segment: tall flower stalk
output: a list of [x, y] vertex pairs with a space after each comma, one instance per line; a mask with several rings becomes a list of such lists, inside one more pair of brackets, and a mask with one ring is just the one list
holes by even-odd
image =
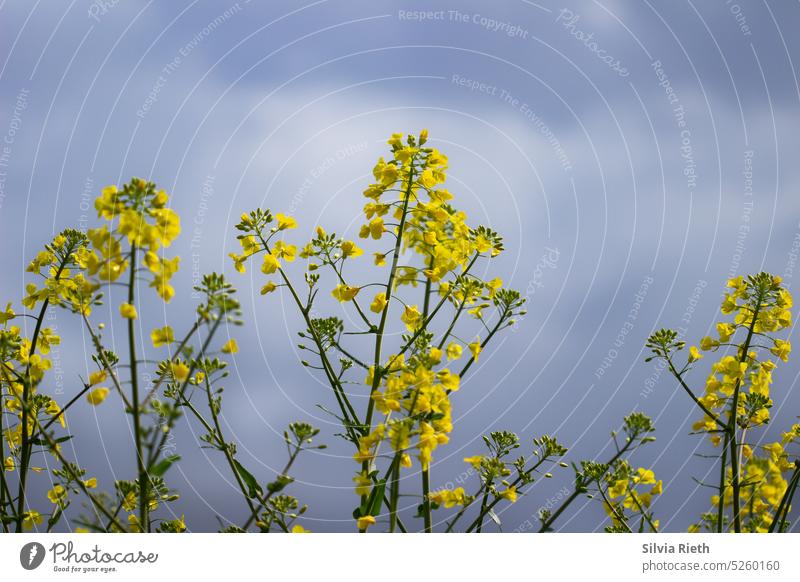
[[[653, 354], [648, 360], [661, 359], [682, 388], [702, 413], [702, 418], [693, 424], [693, 430], [707, 435], [713, 447], [719, 449], [719, 479], [711, 502], [712, 508], [690, 527], [691, 531], [771, 532], [784, 530], [792, 496], [798, 485], [797, 474], [798, 458], [793, 459], [786, 447], [800, 440], [800, 425], [794, 425], [779, 442], [764, 444], [754, 435], [769, 423], [771, 418], [773, 372], [780, 361], [787, 362], [792, 346], [776, 334], [791, 326], [792, 297], [779, 278], [764, 272], [753, 276], [730, 279], [721, 307], [722, 314], [733, 318], [716, 324], [716, 335], [703, 337], [698, 346], [690, 346], [685, 364], [676, 362], [677, 353], [686, 347], [675, 330], [663, 329], [650, 336], [647, 345]], [[719, 353], [720, 357], [711, 367], [702, 395], [691, 387], [687, 377], [706, 353]]]
[[[420, 475], [418, 516], [426, 533], [434, 530], [433, 512], [439, 508], [461, 507], [459, 518], [475, 500], [461, 490], [431, 490], [431, 473], [434, 450], [447, 443], [453, 429], [451, 395], [458, 390], [464, 377], [496, 334], [514, 324], [514, 318], [524, 313], [520, 292], [504, 288], [501, 279], [483, 280], [473, 269], [503, 252], [502, 238], [488, 227], [469, 227], [466, 215], [452, 206], [453, 195], [444, 188], [448, 159], [442, 152], [429, 146], [427, 130], [418, 136], [395, 134], [389, 139], [390, 159], [380, 158], [372, 172], [375, 181], [365, 188], [364, 223], [357, 234], [375, 246], [372, 263], [376, 276], [353, 275], [351, 264], [366, 253], [355, 241], [329, 232], [318, 225], [311, 240], [300, 247], [285, 240], [285, 232], [298, 226], [294, 218], [262, 208], [243, 214], [237, 226], [242, 253], [231, 253], [237, 271], [244, 272], [249, 261], [261, 258], [261, 272], [270, 277], [260, 290], [264, 296], [286, 286], [306, 325], [300, 336], [312, 344], [301, 343], [298, 348], [312, 353], [315, 361], [302, 364], [321, 373], [329, 384], [339, 409], [336, 413], [359, 467], [353, 478], [359, 501], [353, 512], [357, 530], [363, 532], [384, 518], [389, 531], [407, 531], [398, 506], [404, 484], [402, 472], [417, 465]], [[498, 460], [519, 444], [514, 434], [497, 432], [487, 439], [515, 440], [515, 445], [490, 446], [494, 462], [493, 477], [485, 477], [481, 490], [484, 501], [477, 513], [482, 519], [499, 501], [516, 502], [516, 488], [505, 481], [512, 463]], [[321, 299], [328, 294], [351, 310], [359, 326], [348, 330], [339, 316], [314, 316], [329, 309]], [[355, 408], [350, 387], [362, 376], [368, 398], [363, 411]], [[512, 464], [525, 484], [531, 483], [542, 462], [530, 469], [525, 458]], [[288, 267], [298, 256], [305, 260], [303, 291], [294, 281]], [[373, 346], [362, 356], [354, 340], [366, 336]], [[548, 462], [560, 451], [560, 445], [549, 449]], [[323, 272], [331, 276], [329, 285], [321, 281]], [[477, 456], [465, 459], [474, 466]], [[404, 330], [397, 341], [396, 328]]]

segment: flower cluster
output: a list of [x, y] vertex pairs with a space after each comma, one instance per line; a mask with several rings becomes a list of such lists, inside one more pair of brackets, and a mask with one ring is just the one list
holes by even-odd
[[[55, 424], [66, 429], [65, 412], [55, 398], [40, 389], [54, 362], [48, 356], [53, 348], [61, 345], [61, 337], [50, 327], [44, 325], [49, 309], [61, 307], [86, 316], [97, 301], [96, 286], [85, 277], [82, 267], [88, 253], [86, 237], [79, 231], [68, 229], [56, 236], [29, 264], [26, 270], [39, 280], [28, 284], [22, 306], [24, 310], [37, 313], [16, 314], [10, 302], [0, 314], [0, 395], [0, 411], [2, 415], [3, 463], [2, 486], [0, 490], [0, 512], [5, 530], [15, 522], [17, 531], [43, 524], [43, 515], [27, 503], [26, 494], [28, 471], [41, 472], [44, 468], [30, 465], [35, 452], [46, 452], [61, 461], [60, 445], [70, 436], [53, 437], [48, 429]], [[56, 523], [70, 502], [69, 495], [79, 489], [92, 489], [97, 485], [94, 478], [84, 479], [85, 471], [71, 464], [68, 469], [54, 474], [61, 479], [48, 493], [47, 497], [54, 510], [48, 514], [48, 530]], [[33, 333], [29, 336], [22, 325], [24, 316], [33, 318], [35, 322]], [[12, 493], [10, 477], [18, 476], [16, 493]], [[85, 382], [83, 392], [89, 391], [90, 384]]]
[[[728, 281], [721, 308], [722, 314], [732, 318], [716, 325], [716, 335], [703, 337], [698, 346], [690, 346], [686, 363], [680, 367], [674, 360], [674, 354], [686, 346], [674, 330], [660, 330], [650, 337], [647, 344], [656, 358], [663, 359], [684, 390], [691, 396], [704, 415], [693, 426], [693, 430], [707, 434], [714, 447], [719, 448], [723, 470], [717, 494], [712, 497], [712, 510], [702, 515], [700, 521], [691, 526], [692, 532], [704, 528], [717, 532], [729, 527], [736, 531], [767, 532], [773, 528], [789, 483], [784, 476], [795, 468], [796, 462], [790, 461], [782, 443], [748, 444], [746, 439], [754, 437], [754, 431], [770, 422], [770, 410], [773, 405], [771, 387], [778, 362], [787, 362], [791, 349], [789, 342], [775, 335], [791, 325], [792, 296], [782, 285], [781, 278], [767, 273], [746, 277], [738, 277]], [[684, 377], [709, 352], [719, 354], [706, 379], [702, 395], [696, 395]]]
[[[112, 185], [103, 189], [101, 196], [96, 199], [95, 206], [99, 216], [110, 223], [86, 232], [92, 247], [82, 258], [82, 265], [90, 276], [102, 282], [114, 282], [131, 267], [135, 270], [138, 251], [144, 253], [143, 261], [150, 276], [150, 285], [164, 301], [170, 301], [175, 293], [170, 281], [179, 268], [180, 257], [168, 259], [158, 252], [164, 247], [168, 247], [181, 232], [179, 216], [167, 206], [169, 198], [165, 190], [156, 190], [155, 184], [139, 178], [134, 178], [120, 189]], [[119, 308], [124, 318], [136, 318], [135, 308], [129, 304], [124, 304]], [[122, 245], [126, 240], [129, 248], [127, 252]]]
[[[253, 523], [261, 530], [301, 531], [303, 527], [293, 522], [302, 511], [293, 497], [279, 493], [293, 480], [286, 474], [300, 451], [308, 448], [317, 430], [301, 422], [291, 425], [284, 438], [292, 451], [290, 461], [283, 473], [263, 490], [257, 479], [237, 459], [236, 444], [227, 439], [221, 427], [222, 383], [227, 376], [225, 357], [237, 353], [240, 347], [232, 337], [215, 350], [212, 340], [221, 326], [241, 325], [239, 307], [232, 286], [219, 274], [204, 275], [194, 294], [203, 299], [196, 308], [196, 321], [185, 335], [178, 337], [169, 324], [149, 331], [153, 348], [169, 348], [169, 355], [158, 360], [142, 357], [136, 300], [139, 282], [145, 280], [166, 303], [175, 296], [171, 281], [179, 266], [179, 258], [165, 258], [161, 252], [180, 233], [180, 217], [166, 206], [169, 197], [152, 183], [136, 178], [121, 188], [106, 187], [95, 202], [98, 215], [108, 223], [84, 233], [65, 230], [34, 257], [27, 270], [41, 280], [29, 283], [22, 304], [25, 313], [17, 314], [10, 302], [0, 314], [0, 397], [3, 469], [0, 473], [0, 522], [5, 532], [34, 528], [52, 531], [79, 494], [89, 501], [90, 514], [71, 517], [76, 531], [181, 532], [188, 528], [183, 517], [167, 519], [153, 515], [179, 496], [165, 481], [165, 474], [181, 457], [169, 454], [168, 439], [173, 428], [186, 411], [208, 430], [200, 439], [223, 454], [251, 515], [246, 524], [228, 526], [227, 531], [246, 531]], [[60, 436], [55, 429], [67, 429], [66, 411], [80, 401], [99, 407], [113, 391], [120, 399], [131, 421], [135, 447], [136, 477], [114, 481], [112, 493], [95, 493], [99, 481], [63, 456], [60, 445], [73, 435]], [[53, 307], [62, 307], [80, 316], [93, 349], [88, 377], [63, 408], [42, 387], [54, 365], [47, 355], [61, 343], [61, 337], [45, 324]], [[92, 307], [103, 303], [102, 288], [115, 303], [117, 285], [125, 289], [125, 297], [117, 309], [127, 329], [127, 360], [105, 344], [103, 323], [92, 324]], [[52, 509], [40, 511], [39, 501], [29, 491], [29, 476], [46, 470], [30, 463], [47, 452], [56, 459], [45, 475], [50, 479], [46, 499]], [[24, 332], [25, 317], [33, 319], [33, 335]], [[203, 396], [208, 411], [197, 401]], [[127, 282], [118, 280], [127, 272]]]
[[603, 505], [607, 515], [612, 519], [612, 524], [606, 531], [621, 532], [633, 532], [632, 524], [638, 519], [638, 531], [658, 531], [659, 521], [653, 517], [649, 510], [654, 496], [660, 495], [663, 491], [663, 482], [655, 479], [654, 471], [640, 467], [634, 470], [627, 460], [617, 460], [604, 476], [605, 488], [601, 485], [599, 490], [603, 499]]
[[[459, 389], [463, 377], [495, 334], [514, 323], [514, 317], [525, 313], [519, 292], [503, 288], [500, 278], [485, 281], [470, 272], [478, 260], [495, 258], [503, 249], [501, 236], [486, 227], [469, 227], [465, 213], [452, 207], [453, 195], [444, 188], [448, 159], [441, 151], [428, 146], [427, 130], [418, 136], [393, 134], [389, 140], [391, 159], [380, 158], [372, 172], [374, 180], [364, 191], [363, 222], [357, 236], [373, 243], [372, 263], [385, 282], [364, 282], [351, 279], [349, 265], [366, 254], [356, 241], [316, 227], [313, 237], [299, 249], [283, 240], [282, 232], [298, 226], [293, 218], [259, 209], [243, 214], [237, 228], [242, 253], [231, 253], [237, 271], [243, 272], [252, 256], [263, 254], [261, 272], [271, 277], [260, 290], [264, 295], [286, 285], [306, 322], [307, 330], [299, 335], [313, 342], [313, 347], [300, 344], [300, 349], [313, 351], [320, 360], [318, 365], [303, 361], [304, 365], [321, 370], [334, 391], [347, 437], [355, 447], [354, 459], [360, 466], [353, 480], [361, 503], [354, 513], [361, 531], [372, 525], [379, 506], [372, 508], [374, 493], [397, 478], [401, 469], [411, 467], [415, 458], [424, 474], [428, 474], [436, 448], [447, 443], [453, 427], [450, 395]], [[339, 303], [352, 307], [362, 326], [357, 333], [375, 336], [373, 354], [358, 358], [344, 342], [344, 323], [337, 317], [310, 317], [316, 310], [322, 270], [332, 273], [333, 283], [327, 292]], [[353, 368], [362, 368], [369, 397], [366, 411], [356, 412], [344, 387]], [[298, 256], [306, 261], [305, 279], [307, 294], [296, 288], [284, 268]], [[406, 331], [392, 353], [383, 354], [391, 321]], [[462, 337], [456, 324], [471, 318], [486, 332]], [[450, 305], [450, 322], [434, 332], [433, 320]], [[466, 499], [460, 494], [439, 493], [443, 504], [453, 506]], [[384, 477], [378, 469], [383, 444], [388, 448], [389, 466]], [[363, 295], [368, 287], [377, 287], [362, 304]], [[391, 507], [390, 527], [397, 522]], [[339, 355], [339, 371], [332, 354]]]

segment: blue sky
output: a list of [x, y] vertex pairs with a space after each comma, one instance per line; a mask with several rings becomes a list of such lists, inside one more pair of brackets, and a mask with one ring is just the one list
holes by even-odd
[[[505, 236], [507, 250], [490, 271], [529, 296], [529, 313], [515, 330], [495, 344], [454, 399], [457, 428], [433, 469], [434, 485], [454, 481], [464, 469], [462, 457], [480, 450], [479, 433], [499, 429], [515, 430], [526, 440], [553, 432], [571, 448], [571, 460], [609, 456], [608, 435], [632, 409], [656, 418], [658, 440], [635, 457], [665, 479], [665, 492], [654, 509], [669, 530], [682, 530], [707, 504], [707, 494], [689, 477], [704, 478], [709, 465], [694, 456], [710, 449], [688, 431], [697, 414], [669, 378], [644, 361], [644, 340], [661, 326], [684, 328], [687, 339], [696, 341], [713, 328], [725, 278], [769, 269], [796, 287], [800, 221], [798, 198], [798, 41], [792, 33], [800, 21], [797, 3], [739, 2], [407, 2], [323, 0], [315, 2], [40, 2], [0, 0], [0, 139], [6, 139], [0, 174], [1, 302], [21, 296], [26, 262], [55, 230], [95, 220], [85, 203], [105, 185], [144, 175], [168, 190], [185, 230], [173, 249], [184, 256], [176, 300], [166, 313], [155, 305], [143, 318], [149, 326], [167, 319], [177, 328], [190, 320], [192, 274], [223, 269], [239, 285], [249, 325], [233, 331], [242, 347], [225, 390], [225, 419], [252, 471], [265, 481], [284, 463], [279, 434], [290, 420], [309, 420], [321, 426], [330, 449], [299, 462], [294, 490], [310, 506], [305, 525], [319, 531], [351, 529], [350, 452], [315, 404], [332, 404], [321, 380], [299, 365], [293, 336], [301, 326], [286, 297], [259, 297], [260, 276], [235, 276], [226, 257], [235, 242], [232, 226], [241, 212], [259, 205], [297, 215], [301, 242], [319, 222], [341, 233], [357, 233], [362, 190], [390, 132], [429, 129], [433, 143], [450, 156], [449, 187], [475, 223], [487, 224]], [[197, 427], [189, 423], [176, 432], [175, 443], [185, 462], [173, 478], [196, 530], [216, 529], [217, 519], [240, 521], [245, 512], [220, 459], [196, 446]], [[113, 474], [130, 478], [129, 432], [119, 404], [74, 412], [70, 418], [78, 434], [71, 453], [109, 484]], [[505, 531], [519, 529], [571, 479], [564, 469], [500, 515]], [[798, 366], [794, 360], [776, 372], [776, 433], [796, 417]], [[61, 346], [66, 394], [87, 360], [85, 340]], [[603, 510], [592, 504], [564, 516], [564, 530], [601, 528]], [[66, 314], [56, 315], [59, 329], [81, 334]], [[432, 10], [423, 21], [412, 14]]]

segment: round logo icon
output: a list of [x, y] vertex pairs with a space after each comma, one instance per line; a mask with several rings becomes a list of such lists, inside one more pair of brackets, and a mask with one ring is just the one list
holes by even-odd
[[20, 552], [20, 562], [23, 568], [27, 570], [33, 570], [41, 565], [45, 557], [46, 552], [44, 546], [37, 542], [30, 542], [23, 546]]

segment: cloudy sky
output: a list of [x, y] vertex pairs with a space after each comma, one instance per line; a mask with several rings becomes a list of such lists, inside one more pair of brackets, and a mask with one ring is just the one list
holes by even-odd
[[[298, 216], [297, 242], [303, 241], [318, 223], [354, 237], [360, 224], [361, 192], [389, 134], [429, 128], [432, 143], [450, 157], [449, 187], [474, 224], [484, 224], [504, 234], [507, 251], [485, 272], [524, 292], [530, 313], [488, 351], [453, 400], [456, 420], [451, 443], [440, 451], [432, 472], [434, 487], [460, 480], [464, 456], [481, 451], [480, 434], [496, 429], [516, 430], [526, 443], [541, 433], [555, 433], [570, 449], [570, 459], [605, 458], [613, 452], [608, 436], [633, 409], [655, 418], [658, 439], [633, 458], [666, 481], [654, 511], [667, 529], [682, 531], [708, 504], [708, 492], [697, 486], [713, 469], [700, 455], [711, 451], [689, 428], [698, 415], [665, 373], [644, 361], [644, 340], [659, 326], [678, 327], [690, 342], [713, 330], [725, 279], [766, 269], [782, 276], [793, 290], [800, 242], [798, 135], [800, 87], [797, 80], [799, 5], [787, 2], [562, 2], [281, 1], [193, 2], [0, 0], [0, 260], [0, 303], [18, 299], [25, 285], [24, 265], [53, 233], [65, 227], [97, 224], [86, 203], [105, 185], [145, 176], [168, 190], [183, 221], [183, 236], [171, 249], [183, 256], [177, 296], [166, 312], [153, 303], [142, 324], [151, 327], [167, 319], [177, 330], [192, 320], [191, 280], [200, 272], [225, 271], [240, 288], [247, 326], [230, 331], [243, 347], [225, 384], [225, 428], [238, 441], [243, 463], [266, 482], [284, 464], [281, 430], [292, 419], [316, 423], [329, 450], [300, 459], [293, 492], [310, 506], [304, 525], [320, 532], [352, 529], [351, 452], [319, 405], [335, 404], [317, 375], [301, 367], [294, 342], [301, 325], [286, 296], [259, 297], [260, 275], [237, 276], [225, 256], [235, 243], [232, 226], [241, 212], [260, 205]], [[197, 425], [184, 421], [173, 442], [184, 463], [171, 476], [193, 530], [215, 530], [219, 520], [241, 522], [246, 510], [216, 453], [199, 449]], [[69, 418], [76, 437], [67, 451], [110, 487], [114, 476], [132, 479], [131, 433], [118, 399], [95, 409], [78, 406]], [[525, 530], [540, 508], [572, 482], [568, 470], [561, 470], [500, 515], [504, 531]], [[64, 385], [46, 387], [70, 397], [87, 365], [86, 339], [67, 313], [57, 313], [51, 324], [76, 335], [54, 354], [65, 371]], [[777, 370], [773, 435], [793, 421], [798, 409], [796, 361]], [[598, 504], [580, 502], [561, 519], [563, 530], [602, 530], [604, 515]], [[114, 309], [96, 312], [97, 320], [119, 325]], [[410, 472], [404, 487], [417, 491], [418, 474]]]

